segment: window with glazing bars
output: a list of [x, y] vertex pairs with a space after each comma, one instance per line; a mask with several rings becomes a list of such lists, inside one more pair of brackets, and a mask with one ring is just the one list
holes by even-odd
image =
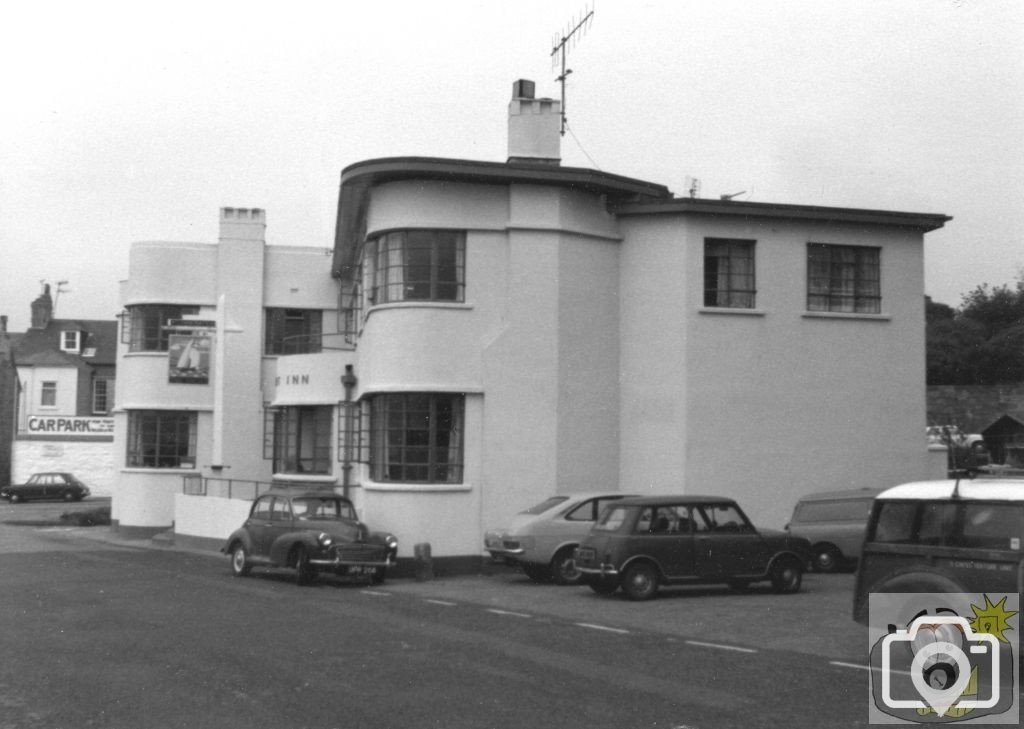
[[704, 246], [704, 305], [710, 307], [745, 308], [754, 308], [756, 292], [755, 283], [755, 261], [754, 257], [755, 241], [711, 238], [706, 238]]
[[875, 247], [836, 245], [817, 243], [808, 243], [808, 278], [807, 307], [809, 311], [861, 313], [878, 314], [881, 310], [880, 263], [880, 249]]
[[270, 454], [273, 460], [274, 473], [291, 474], [309, 474], [326, 475], [330, 473], [332, 415], [334, 408], [330, 406], [288, 406], [269, 409], [266, 423], [272, 430], [264, 442], [271, 445]]
[[196, 412], [149, 410], [128, 411], [127, 467], [170, 468], [194, 467], [196, 454], [197, 416]]
[[464, 397], [460, 394], [428, 393], [393, 393], [373, 396], [370, 402], [370, 473], [373, 480], [382, 482], [461, 483], [463, 475], [463, 437]]
[[169, 332], [166, 328], [169, 320], [182, 318], [186, 315], [194, 315], [199, 313], [199, 307], [163, 304], [145, 304], [127, 307], [122, 318], [122, 342], [128, 344], [130, 352], [147, 351], [167, 351], [169, 347]]
[[267, 308], [266, 312], [265, 343], [265, 354], [276, 355], [318, 353], [322, 350], [322, 310], [316, 310], [275, 308]]
[[368, 241], [364, 255], [364, 272], [367, 300], [370, 305], [404, 301], [442, 301], [459, 302], [464, 300], [465, 233], [460, 231], [440, 230], [409, 230], [391, 232]]

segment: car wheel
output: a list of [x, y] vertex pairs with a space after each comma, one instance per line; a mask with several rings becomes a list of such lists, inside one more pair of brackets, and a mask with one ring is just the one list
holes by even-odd
[[296, 548], [295, 558], [294, 562], [296, 571], [296, 585], [305, 586], [311, 584], [314, 580], [316, 575], [316, 571], [310, 563], [309, 555], [306, 549], [300, 546]]
[[618, 581], [614, 578], [606, 577], [593, 577], [586, 579], [586, 584], [596, 593], [602, 595], [608, 595], [612, 594], [618, 589], [619, 585]]
[[551, 580], [552, 575], [548, 565], [543, 565], [531, 563], [523, 563], [521, 566], [523, 571], [527, 576], [531, 580], [538, 583], [545, 583]]
[[72, 502], [75, 498], [74, 493], [70, 491], [67, 491], [62, 494], [63, 501], [67, 502]]
[[841, 554], [833, 545], [823, 545], [815, 549], [813, 564], [816, 571], [824, 573], [831, 573], [838, 570], [841, 559]]
[[230, 555], [232, 573], [237, 577], [242, 577], [246, 576], [251, 572], [252, 566], [248, 558], [247, 549], [240, 543], [236, 543], [232, 548]]
[[624, 593], [632, 600], [641, 601], [653, 598], [659, 588], [659, 580], [657, 571], [650, 563], [640, 562], [632, 564], [624, 573], [622, 585]]
[[10, 503], [18, 503], [22, 501], [22, 497], [20, 495], [16, 494], [11, 494], [9, 498]]
[[560, 585], [576, 585], [580, 583], [582, 575], [575, 563], [574, 557], [575, 547], [566, 547], [561, 550], [554, 556], [550, 565], [550, 573], [555, 584]]
[[782, 558], [773, 565], [771, 572], [771, 581], [773, 588], [777, 593], [784, 594], [795, 593], [799, 591], [802, 583], [803, 568], [798, 560], [791, 558]]

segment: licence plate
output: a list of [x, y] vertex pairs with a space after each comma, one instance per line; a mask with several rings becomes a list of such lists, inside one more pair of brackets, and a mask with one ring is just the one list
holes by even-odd
[[589, 562], [594, 560], [595, 555], [595, 551], [591, 548], [579, 548], [576, 553], [577, 560]]
[[350, 575], [371, 575], [376, 574], [377, 567], [373, 567], [357, 565], [347, 567], [347, 573]]

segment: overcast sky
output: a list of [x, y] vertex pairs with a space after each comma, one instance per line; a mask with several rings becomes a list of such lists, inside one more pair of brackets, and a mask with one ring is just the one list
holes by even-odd
[[741, 200], [941, 213], [955, 217], [943, 230], [926, 235], [926, 294], [952, 306], [979, 283], [1013, 284], [1024, 267], [1024, 4], [1018, 0], [861, 0], [856, 2], [684, 0], [585, 0], [306, 2], [113, 3], [100, 1], [7, 4], [0, 32], [2, 74], [0, 126], [0, 311], [10, 317], [10, 331], [24, 331], [41, 281], [65, 281], [56, 312], [62, 318], [113, 318], [119, 311], [117, 282], [126, 277], [130, 243], [142, 240], [216, 242], [219, 207], [261, 207], [267, 210], [269, 244], [332, 247], [340, 170], [353, 162], [376, 157], [417, 155], [505, 161], [507, 104], [516, 78], [536, 80], [538, 96], [559, 96], [550, 54], [553, 40], [591, 7], [595, 17], [569, 53], [568, 134], [562, 142], [563, 164], [595, 168], [666, 185], [680, 196], [697, 177], [703, 198], [742, 192]]

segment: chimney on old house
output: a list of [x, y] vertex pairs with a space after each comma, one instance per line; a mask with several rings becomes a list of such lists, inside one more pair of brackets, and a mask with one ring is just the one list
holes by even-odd
[[45, 329], [51, 320], [53, 315], [53, 301], [50, 292], [50, 284], [44, 284], [44, 291], [31, 305], [31, 328], [36, 329]]
[[519, 80], [513, 83], [512, 99], [509, 104], [508, 129], [508, 162], [523, 162], [556, 165], [560, 164], [560, 141], [561, 105], [559, 101], [551, 98], [535, 99], [535, 82], [527, 80]]

